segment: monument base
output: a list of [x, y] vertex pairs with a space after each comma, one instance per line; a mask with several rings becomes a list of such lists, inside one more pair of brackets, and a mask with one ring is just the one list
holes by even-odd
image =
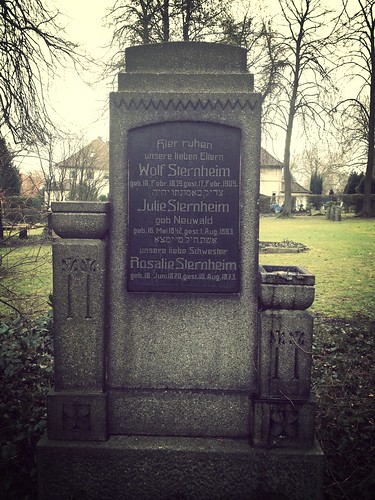
[[49, 440], [45, 435], [39, 442], [37, 451], [39, 482], [39, 499], [75, 499], [79, 500], [92, 499], [188, 499], [192, 498], [207, 499], [317, 499], [322, 498], [323, 454], [318, 444], [310, 449], [257, 449], [250, 446], [246, 440], [176, 437], [112, 436], [107, 442], [73, 442]]

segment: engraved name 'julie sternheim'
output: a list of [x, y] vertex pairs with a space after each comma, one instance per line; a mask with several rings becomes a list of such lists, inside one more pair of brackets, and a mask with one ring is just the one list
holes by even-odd
[[240, 178], [240, 129], [211, 123], [176, 122], [151, 125], [130, 131], [128, 137], [129, 163], [129, 212], [128, 216], [129, 238], [127, 268], [129, 291], [194, 292], [222, 292], [234, 293], [239, 291], [239, 200]]
[[150, 202], [144, 198], [141, 207], [138, 208], [137, 211], [166, 212], [192, 212], [209, 213], [213, 212], [218, 213], [230, 213], [230, 205], [227, 203], [221, 203], [215, 202], [207, 203], [202, 201], [189, 203], [180, 201], [176, 199], [170, 199], [165, 202], [158, 200], [154, 200]]

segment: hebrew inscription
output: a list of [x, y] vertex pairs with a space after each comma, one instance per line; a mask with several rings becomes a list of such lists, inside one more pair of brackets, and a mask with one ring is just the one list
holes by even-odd
[[299, 330], [286, 332], [280, 330], [270, 331], [270, 341], [273, 348], [272, 375], [273, 379], [280, 379], [280, 349], [284, 349], [289, 348], [293, 354], [289, 358], [289, 364], [292, 369], [294, 380], [298, 380], [300, 376], [299, 371], [299, 359], [301, 347], [304, 345], [305, 332]]
[[129, 158], [129, 212], [128, 291], [213, 292], [239, 292], [239, 199], [240, 177], [240, 129], [212, 123], [182, 122], [173, 122], [153, 125], [130, 131], [128, 138]]

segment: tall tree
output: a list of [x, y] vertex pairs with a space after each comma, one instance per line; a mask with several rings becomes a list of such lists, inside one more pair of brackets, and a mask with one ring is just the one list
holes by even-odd
[[4, 198], [4, 196], [16, 196], [20, 194], [21, 183], [20, 174], [17, 168], [12, 164], [13, 157], [8, 147], [4, 138], [0, 136], [0, 192]]
[[0, 240], [2, 240], [4, 236], [3, 219], [3, 202], [7, 196], [19, 195], [21, 186], [21, 181], [19, 172], [12, 162], [13, 158], [4, 138], [0, 136]]
[[[346, 127], [351, 145], [360, 149], [359, 162], [362, 157], [366, 165], [365, 171], [364, 201], [362, 215], [366, 218], [374, 215], [371, 210], [371, 190], [372, 180], [375, 175], [374, 165], [375, 155], [375, 31], [375, 0], [343, 0], [344, 11], [341, 18], [342, 40], [345, 50], [340, 62], [348, 68], [347, 74], [349, 78], [358, 82], [358, 91], [356, 95], [341, 101], [335, 109], [343, 108], [343, 116], [350, 116], [350, 127]], [[365, 152], [363, 158], [361, 154], [364, 146]]]
[[122, 0], [117, 0], [110, 9], [106, 17], [108, 25], [113, 28], [112, 43], [116, 45], [120, 48], [121, 54], [124, 45], [146, 44], [165, 41], [169, 41], [170, 36], [169, 25], [170, 12], [169, 10], [170, 4], [169, 0], [136, 0], [132, 1]]
[[290, 169], [291, 159], [291, 148], [295, 123], [298, 118], [305, 128], [310, 123], [315, 123], [321, 120], [324, 108], [320, 97], [327, 89], [331, 83], [331, 81], [327, 67], [329, 62], [327, 58], [331, 44], [331, 33], [327, 32], [328, 16], [331, 12], [323, 7], [320, 0], [279, 0], [285, 31], [279, 33], [279, 45], [284, 57], [284, 77], [279, 88], [280, 97], [269, 104], [269, 113], [274, 124], [284, 130], [285, 135], [283, 163], [284, 167], [285, 199], [283, 216], [291, 216], [291, 190], [292, 178]]
[[346, 186], [345, 185], [344, 192], [346, 194], [353, 194], [358, 193], [359, 184], [364, 176], [362, 172], [358, 174], [357, 172], [353, 171], [349, 174], [349, 175]]
[[294, 178], [296, 178], [306, 186], [315, 174], [321, 177], [323, 181], [323, 192], [327, 193], [331, 188], [337, 193], [342, 193], [346, 183], [348, 174], [347, 159], [345, 152], [335, 144], [331, 136], [327, 135], [327, 141], [315, 139], [317, 141], [310, 140], [311, 144], [305, 146], [301, 154], [295, 154], [293, 158], [293, 164], [291, 164], [291, 169]]
[[[58, 142], [59, 138], [50, 133], [48, 136], [48, 141], [44, 144], [35, 144], [33, 148], [34, 152], [31, 156], [38, 160], [39, 164], [39, 171], [43, 180], [42, 185], [34, 185], [34, 189], [41, 191], [39, 195], [43, 195], [44, 207], [48, 212], [51, 208], [51, 202], [55, 200], [63, 201], [66, 187], [66, 177], [67, 173], [65, 169], [60, 169], [55, 158], [58, 147]], [[31, 173], [29, 177], [32, 183], [34, 177]]]
[[320, 176], [316, 170], [311, 176], [310, 183], [310, 191], [314, 194], [322, 194], [323, 190], [323, 179], [321, 175]]
[[5, 127], [11, 134], [14, 142], [28, 144], [38, 141], [44, 142], [46, 138], [46, 127], [50, 122], [44, 99], [46, 80], [55, 70], [57, 65], [70, 60], [77, 62], [76, 45], [66, 40], [62, 34], [63, 30], [57, 21], [58, 12], [49, 11], [42, 0], [0, 0], [0, 127]]

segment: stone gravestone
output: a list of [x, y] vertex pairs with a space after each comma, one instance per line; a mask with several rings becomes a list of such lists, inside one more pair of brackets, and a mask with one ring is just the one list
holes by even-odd
[[126, 49], [126, 72], [119, 75], [119, 90], [111, 95], [110, 142], [110, 203], [54, 203], [52, 225], [61, 238], [54, 245], [55, 386], [48, 398], [48, 434], [38, 444], [39, 498], [66, 498], [317, 498], [321, 497], [323, 455], [314, 440], [314, 403], [310, 396], [312, 318], [305, 310], [314, 299], [314, 278], [301, 268], [258, 267], [258, 200], [260, 136], [260, 96], [253, 92], [253, 80], [246, 68], [246, 51], [240, 48], [210, 43], [167, 43]]

